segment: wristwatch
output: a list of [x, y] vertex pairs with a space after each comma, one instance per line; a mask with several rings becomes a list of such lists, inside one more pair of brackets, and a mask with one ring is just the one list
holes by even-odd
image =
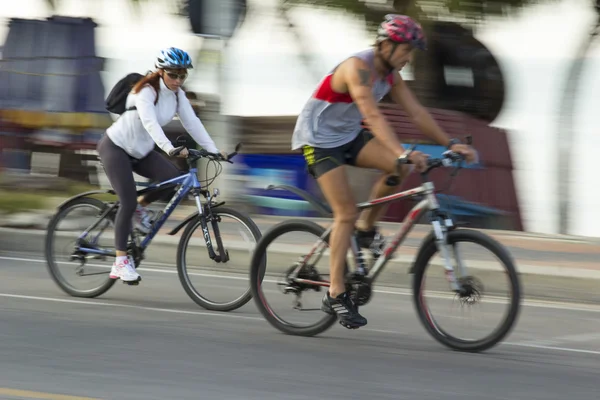
[[408, 156], [408, 152], [406, 152], [401, 155], [402, 156], [397, 157], [397, 164], [408, 164], [409, 162]]

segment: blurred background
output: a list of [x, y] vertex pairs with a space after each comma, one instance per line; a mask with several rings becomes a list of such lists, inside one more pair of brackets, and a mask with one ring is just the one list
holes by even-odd
[[[269, 184], [290, 184], [320, 197], [315, 181], [307, 174], [302, 156], [289, 148], [296, 117], [322, 77], [341, 59], [372, 44], [376, 26], [389, 11], [414, 16], [424, 25], [429, 43], [428, 52], [420, 53], [401, 75], [451, 136], [472, 135], [482, 162], [463, 171], [443, 200], [457, 217], [477, 227], [557, 234], [600, 236], [596, 163], [600, 142], [595, 119], [600, 101], [593, 93], [600, 84], [595, 35], [600, 15], [592, 0], [508, 0], [504, 1], [418, 0], [203, 0], [22, 0], [3, 4], [0, 13], [0, 212], [6, 215], [50, 208], [57, 200], [96, 187], [110, 187], [96, 158], [95, 145], [116, 116], [106, 112], [104, 100], [116, 82], [130, 72], [144, 73], [152, 69], [157, 50], [174, 45], [191, 53], [195, 66], [184, 86], [197, 113], [220, 148], [232, 151], [236, 143], [243, 142], [242, 154], [214, 181], [224, 199], [257, 214], [318, 216], [306, 202], [289, 192], [264, 190]], [[430, 142], [413, 127], [403, 111], [386, 100], [380, 105], [403, 143], [419, 142], [421, 150], [435, 156], [445, 149]], [[376, 172], [355, 170], [353, 182], [357, 200], [366, 200]], [[399, 223], [414, 203], [407, 202], [391, 205], [384, 219]], [[176, 119], [164, 129], [171, 140], [186, 132]], [[445, 188], [447, 170], [434, 174], [436, 183]], [[405, 181], [404, 188], [419, 184], [418, 175]], [[147, 183], [142, 177], [136, 177], [140, 187]]]

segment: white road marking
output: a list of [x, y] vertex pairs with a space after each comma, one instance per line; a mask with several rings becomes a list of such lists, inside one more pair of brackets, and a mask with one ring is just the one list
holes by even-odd
[[7, 293], [0, 293], [0, 297], [21, 299], [42, 301], [86, 305], [133, 309], [171, 313], [180, 314], [185, 314], [203, 316], [211, 316], [227, 318], [235, 318], [251, 320], [264, 321], [263, 318], [223, 313], [211, 312], [193, 311], [172, 309], [122, 304], [97, 301], [75, 300], [36, 296], [22, 295]]
[[[266, 322], [263, 317], [256, 317], [227, 313], [219, 313], [192, 311], [132, 305], [95, 301], [63, 299], [48, 297], [22, 295], [6, 293], [0, 293], [0, 297], [51, 302], [88, 305], [121, 308], [125, 308], [150, 311], [203, 316], [214, 316], [216, 317], [238, 319]], [[587, 350], [530, 343], [508, 342], [504, 342], [499, 345], [505, 345], [509, 346], [530, 348], [594, 355], [600, 355], [600, 351]], [[388, 334], [401, 334], [397, 331], [363, 328], [362, 331], [365, 331]]]
[[585, 333], [557, 336], [545, 339], [528, 340], [517, 342], [521, 345], [552, 346], [557, 346], [561, 344], [570, 343], [583, 343], [594, 342], [600, 340], [600, 333], [596, 332], [592, 332], [588, 333]]
[[587, 354], [596, 355], [600, 355], [600, 351], [587, 350], [583, 349], [577, 349], [564, 347], [560, 347], [537, 344], [519, 343], [505, 342], [504, 345], [519, 347], [531, 348], [548, 350], [557, 351]]

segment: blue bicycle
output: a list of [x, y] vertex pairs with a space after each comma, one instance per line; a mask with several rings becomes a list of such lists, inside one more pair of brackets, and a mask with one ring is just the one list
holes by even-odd
[[[221, 161], [230, 162], [240, 149], [239, 143], [235, 150], [226, 160], [220, 155], [201, 150], [189, 149], [187, 160], [189, 172], [170, 180], [151, 185], [137, 192], [139, 196], [152, 190], [178, 189], [163, 209], [153, 215], [152, 230], [145, 236], [133, 228], [128, 241], [128, 253], [139, 267], [150, 244], [175, 209], [189, 193], [194, 197], [197, 210], [168, 232], [172, 237], [185, 227], [179, 242], [176, 254], [177, 271], [180, 281], [186, 292], [195, 302], [206, 309], [217, 311], [230, 311], [241, 307], [251, 299], [249, 283], [235, 299], [219, 300], [209, 299], [206, 294], [202, 295], [192, 282], [192, 277], [199, 276], [202, 283], [217, 276], [206, 274], [209, 261], [217, 264], [212, 269], [220, 274], [240, 272], [247, 274], [247, 261], [261, 236], [260, 230], [248, 215], [231, 208], [223, 207], [224, 202], [217, 202], [218, 188], [212, 194], [206, 189], [222, 171]], [[115, 194], [114, 190], [98, 190], [83, 193], [69, 199], [62, 203], [48, 225], [45, 246], [45, 255], [50, 274], [58, 286], [70, 296], [92, 298], [103, 294], [111, 288], [116, 281], [108, 277], [115, 254], [114, 236], [110, 234], [120, 202], [106, 202], [90, 196], [101, 194]], [[197, 174], [196, 162], [202, 158], [208, 159], [206, 171], [213, 162], [217, 171], [211, 179], [200, 181]], [[77, 287], [66, 279], [72, 274], [80, 284], [95, 280], [83, 288]], [[213, 283], [206, 291], [218, 296], [231, 291], [218, 290]], [[208, 260], [200, 262], [200, 252], [208, 252]], [[72, 213], [74, 220], [62, 225]], [[232, 240], [235, 233], [242, 233], [240, 238]], [[224, 246], [224, 237], [230, 242], [230, 246]], [[63, 265], [67, 266], [66, 273], [60, 270]], [[58, 253], [64, 249], [64, 256]], [[188, 252], [195, 252], [191, 257]]]

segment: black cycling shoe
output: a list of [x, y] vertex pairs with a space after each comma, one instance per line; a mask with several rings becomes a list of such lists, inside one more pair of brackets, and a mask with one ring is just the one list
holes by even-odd
[[367, 324], [367, 320], [358, 313], [358, 308], [347, 291], [339, 295], [335, 298], [330, 297], [329, 292], [327, 292], [322, 301], [321, 310], [331, 315], [337, 314], [340, 324], [349, 329], [356, 329]]

